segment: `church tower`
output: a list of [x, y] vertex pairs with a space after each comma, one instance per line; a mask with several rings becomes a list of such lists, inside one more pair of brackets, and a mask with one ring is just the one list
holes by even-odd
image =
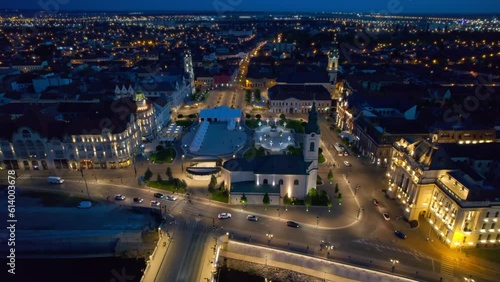
[[334, 47], [329, 51], [328, 56], [328, 62], [327, 69], [329, 77], [329, 82], [333, 84], [336, 84], [337, 78], [338, 68], [339, 52], [337, 48], [336, 35], [333, 43]]
[[317, 174], [318, 168], [318, 156], [320, 140], [320, 128], [318, 122], [318, 115], [315, 104], [313, 100], [313, 104], [309, 113], [308, 120], [305, 129], [303, 144], [303, 151], [304, 161], [311, 162], [311, 164], [308, 169], [309, 175], [306, 188], [307, 194], [310, 189], [316, 187]]

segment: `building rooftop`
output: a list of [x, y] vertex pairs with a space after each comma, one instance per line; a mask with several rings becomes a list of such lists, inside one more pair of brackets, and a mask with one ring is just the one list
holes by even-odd
[[327, 89], [322, 85], [275, 85], [268, 90], [268, 95], [270, 100], [285, 100], [290, 98], [294, 98], [300, 100], [313, 100], [320, 101], [331, 100], [331, 95]]
[[269, 155], [271, 156], [266, 156], [247, 159], [245, 158], [237, 158], [226, 161], [223, 165], [224, 168], [230, 171], [252, 171], [256, 174], [276, 174], [285, 175], [289, 174], [302, 175], [308, 175], [307, 170], [310, 164], [309, 162], [305, 162], [302, 155]]

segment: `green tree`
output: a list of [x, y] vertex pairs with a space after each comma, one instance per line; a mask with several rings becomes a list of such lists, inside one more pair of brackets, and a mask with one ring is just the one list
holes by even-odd
[[286, 121], [286, 117], [285, 114], [282, 113], [280, 116], [280, 120], [282, 121]]
[[328, 177], [329, 180], [332, 180], [333, 178], [333, 173], [331, 169], [330, 169], [327, 177]]
[[263, 203], [266, 207], [267, 210], [267, 207], [270, 203], [270, 199], [268, 193], [266, 192], [263, 198]]
[[260, 120], [262, 117], [260, 114], [258, 114], [254, 117], [256, 117], [256, 119]]
[[339, 190], [338, 183], [336, 183], [335, 188], [335, 193], [339, 193]]
[[256, 89], [254, 92], [254, 94], [255, 100], [260, 102], [261, 100], [261, 93], [260, 89]]
[[338, 196], [338, 200], [341, 201], [342, 199], [342, 193], [339, 193]]
[[145, 173], [144, 176], [144, 181], [147, 182], [150, 180], [153, 175], [153, 174], [149, 168], [148, 168]]
[[328, 197], [327, 204], [329, 212], [330, 212], [333, 205], [332, 201], [331, 201], [330, 197]]
[[291, 205], [292, 201], [292, 199], [287, 195], [289, 194], [286, 194], [283, 199], [283, 203], [285, 206], [287, 210], [287, 206], [290, 205]]
[[158, 174], [157, 177], [157, 181], [159, 184], [162, 183], [163, 180], [160, 174]]
[[250, 90], [246, 90], [245, 99], [245, 100], [247, 104], [251, 104], [252, 98], [252, 94]]
[[166, 174], [168, 178], [169, 181], [171, 182], [173, 180], [173, 176], [172, 171], [170, 167], [167, 167]]
[[245, 194], [243, 193], [241, 197], [240, 202], [242, 205], [246, 205], [247, 201], [247, 198]]
[[312, 198], [313, 198], [309, 192], [308, 196], [307, 194], [304, 200], [304, 204], [306, 205], [306, 211], [309, 211], [309, 207], [311, 206], [312, 202]]
[[208, 188], [209, 192], [211, 192], [211, 193], [215, 191], [217, 183], [217, 179], [216, 179], [215, 175], [212, 175], [211, 178]]

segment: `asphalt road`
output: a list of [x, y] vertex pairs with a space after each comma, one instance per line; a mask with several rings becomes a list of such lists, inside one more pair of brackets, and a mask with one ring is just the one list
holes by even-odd
[[[229, 231], [234, 239], [250, 241], [317, 255], [326, 256], [326, 251], [321, 249], [319, 244], [321, 240], [332, 242], [336, 248], [329, 253], [332, 258], [364, 264], [369, 263], [380, 269], [389, 271], [392, 265], [390, 259], [397, 259], [400, 263], [394, 267], [396, 272], [403, 271], [410, 274], [415, 271], [426, 271], [434, 273], [433, 279], [441, 277], [452, 277], [461, 278], [471, 275], [478, 281], [494, 281], [499, 273], [496, 269], [490, 269], [468, 260], [467, 264], [463, 253], [443, 247], [432, 233], [428, 242], [429, 228], [424, 222], [418, 229], [410, 229], [407, 223], [400, 220], [396, 220], [396, 216], [401, 215], [400, 208], [394, 200], [386, 198], [382, 190], [386, 188], [385, 168], [381, 168], [355, 156], [337, 157], [327, 144], [339, 141], [336, 132], [329, 130], [329, 125], [323, 117], [320, 121], [323, 145], [328, 162], [337, 162], [339, 167], [330, 167], [325, 164], [320, 164], [319, 173], [325, 183], [317, 188], [323, 189], [333, 196], [335, 183], [339, 184], [340, 191], [343, 195], [342, 206], [335, 201], [331, 213], [324, 208], [312, 208], [307, 213], [304, 207], [289, 207], [287, 212], [283, 207], [269, 207], [266, 211], [262, 206], [241, 208], [207, 201], [204, 195], [206, 183], [190, 186], [195, 196], [190, 204], [180, 197], [177, 202], [161, 201], [177, 220], [177, 225], [172, 227], [174, 239], [172, 246], [174, 251], [168, 253], [159, 275], [161, 279], [182, 278], [191, 279], [200, 274], [193, 271], [194, 265], [206, 263], [201, 261], [202, 253], [211, 247], [211, 238]], [[128, 197], [123, 203], [133, 205], [132, 198], [141, 197], [145, 199], [143, 205], [149, 205], [155, 191], [139, 186], [130, 170], [85, 171], [86, 177], [92, 199], [105, 199], [110, 196], [120, 193]], [[31, 186], [37, 189], [48, 189], [86, 197], [86, 187], [79, 172], [69, 173], [65, 176], [66, 182], [62, 185], [47, 185], [46, 176], [40, 177], [34, 172], [31, 176], [25, 173], [17, 182], [20, 188]], [[394, 236], [395, 229], [405, 232], [409, 238], [403, 241]], [[231, 212], [233, 217], [227, 220], [219, 220], [216, 215], [222, 212]], [[300, 222], [301, 227], [296, 229], [285, 226], [288, 219]], [[259, 216], [258, 222], [251, 222], [245, 219], [248, 214], [255, 214]], [[155, 173], [164, 173], [165, 166], [150, 166]], [[331, 185], [327, 180], [327, 174], [330, 168], [335, 176]], [[173, 169], [174, 175], [181, 175], [178, 161]], [[388, 222], [382, 216], [383, 211], [392, 217]], [[372, 199], [376, 199], [382, 204], [378, 207], [373, 206]], [[351, 168], [343, 165], [343, 160], [347, 160], [352, 164]], [[212, 217], [217, 228], [212, 231]]]

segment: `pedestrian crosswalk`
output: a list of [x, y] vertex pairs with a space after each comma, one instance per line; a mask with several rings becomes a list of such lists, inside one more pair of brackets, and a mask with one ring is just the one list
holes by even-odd
[[416, 250], [409, 250], [392, 246], [383, 244], [379, 241], [374, 242], [370, 240], [364, 239], [359, 239], [361, 240], [356, 240], [353, 242], [359, 243], [373, 247], [378, 251], [380, 252], [384, 252], [386, 250], [390, 250], [398, 252], [405, 253], [409, 255], [411, 255], [417, 260], [427, 259], [428, 257], [425, 255], [421, 253]]
[[454, 277], [455, 261], [454, 257], [442, 256], [441, 261], [441, 268], [440, 272], [443, 277]]

